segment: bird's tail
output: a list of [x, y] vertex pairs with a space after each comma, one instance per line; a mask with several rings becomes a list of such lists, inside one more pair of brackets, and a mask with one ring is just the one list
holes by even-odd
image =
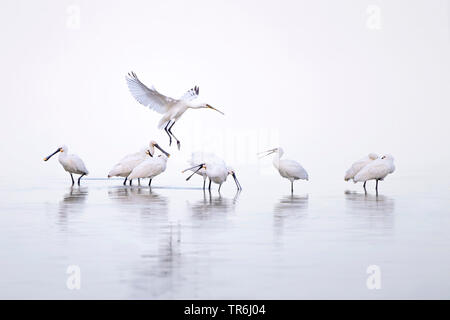
[[352, 168], [348, 170], [347, 169], [344, 179], [346, 181], [348, 181], [354, 177], [355, 175], [354, 170], [353, 172]]
[[122, 169], [121, 165], [117, 165], [113, 167], [108, 174], [108, 178], [118, 175], [122, 170]]

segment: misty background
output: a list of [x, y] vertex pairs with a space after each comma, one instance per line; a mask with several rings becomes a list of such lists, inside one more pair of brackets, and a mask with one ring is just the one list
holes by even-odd
[[[42, 159], [64, 143], [84, 160], [92, 178], [106, 176], [109, 170], [122, 156], [146, 146], [151, 138], [172, 154], [166, 171], [156, 184], [183, 185], [184, 179], [180, 174], [192, 150], [212, 151], [225, 157], [239, 173], [243, 186], [266, 181], [265, 175], [272, 175], [277, 186], [287, 187], [287, 182], [277, 177], [269, 159], [258, 162], [256, 152], [282, 145], [287, 158], [298, 160], [310, 174], [312, 184], [320, 185], [330, 180], [343, 182], [344, 172], [352, 162], [371, 152], [393, 154], [397, 170], [394, 175], [415, 178], [425, 174], [440, 180], [449, 181], [450, 50], [450, 0], [412, 1], [194, 1], [1, 1], [0, 15], [2, 112], [1, 149], [2, 179], [32, 178], [39, 179], [45, 177], [69, 179], [55, 158], [46, 163]], [[161, 115], [138, 104], [128, 91], [124, 76], [132, 69], [147, 86], [153, 84], [159, 92], [176, 98], [195, 85], [200, 87], [200, 99], [225, 112], [225, 116], [210, 110], [188, 110], [174, 127], [174, 133], [181, 141], [181, 152], [173, 145], [169, 149], [167, 135], [156, 127]], [[245, 177], [252, 172], [261, 174], [257, 181]]]

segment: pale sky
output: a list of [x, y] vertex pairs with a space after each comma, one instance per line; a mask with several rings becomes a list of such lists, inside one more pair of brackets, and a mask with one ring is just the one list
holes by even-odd
[[[231, 165], [242, 172], [257, 164], [255, 152], [281, 145], [289, 158], [299, 160], [312, 177], [340, 179], [351, 162], [371, 152], [390, 153], [394, 156], [398, 174], [411, 177], [424, 173], [449, 178], [450, 54], [450, 0], [414, 1], [148, 1], [1, 1], [0, 13], [2, 112], [1, 134], [3, 177], [49, 176], [67, 178], [56, 159], [45, 164], [41, 159], [63, 144], [82, 157], [93, 177], [105, 177], [109, 169], [123, 156], [148, 144], [150, 138], [157, 141], [172, 154], [165, 183], [176, 180], [190, 153], [198, 150], [213, 151], [226, 157]], [[182, 151], [169, 147], [167, 135], [156, 128], [161, 115], [138, 104], [129, 93], [124, 77], [133, 69], [143, 82], [170, 96], [178, 97], [196, 84], [200, 87], [200, 100], [225, 111], [225, 116], [210, 110], [189, 110], [174, 127], [174, 133], [182, 141]]]

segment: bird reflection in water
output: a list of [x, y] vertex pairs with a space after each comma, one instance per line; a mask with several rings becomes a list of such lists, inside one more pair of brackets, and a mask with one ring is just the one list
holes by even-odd
[[159, 194], [146, 187], [142, 187], [130, 188], [121, 186], [110, 188], [108, 191], [109, 198], [114, 201], [120, 203], [119, 210], [126, 212], [138, 212], [142, 214], [142, 219], [155, 219], [161, 221], [167, 221], [168, 205], [168, 201], [166, 197]]
[[230, 212], [234, 212], [235, 206], [238, 201], [240, 191], [238, 190], [233, 198], [229, 198], [223, 197], [220, 193], [216, 196], [211, 193], [207, 191], [203, 191], [203, 195], [202, 199], [197, 201], [194, 203], [187, 202], [189, 208], [195, 218], [201, 219], [205, 219], [211, 217], [217, 217], [226, 215]]
[[360, 193], [346, 190], [345, 195], [347, 211], [352, 215], [351, 221], [357, 224], [355, 227], [366, 230], [379, 230], [391, 232], [394, 224], [395, 200], [391, 198], [381, 195], [375, 195]]
[[167, 297], [171, 297], [172, 293], [176, 291], [179, 284], [185, 280], [182, 273], [183, 270], [181, 244], [181, 225], [178, 223], [167, 222], [152, 230], [155, 234], [157, 239], [154, 246], [148, 245], [143, 251], [137, 263], [134, 267], [134, 274], [132, 282], [133, 289], [136, 290], [137, 296], [142, 296], [143, 292], [148, 297], [154, 298]]
[[67, 193], [63, 197], [63, 199], [59, 202], [58, 215], [59, 219], [58, 224], [62, 226], [62, 227], [66, 227], [68, 223], [69, 216], [73, 213], [79, 213], [83, 211], [88, 194], [88, 188], [84, 187], [78, 188], [70, 187]]
[[297, 230], [298, 226], [298, 222], [307, 214], [309, 196], [307, 195], [290, 195], [282, 197], [279, 201], [274, 207], [273, 211], [274, 217], [274, 230], [276, 238], [280, 238], [283, 234], [285, 229]]
[[122, 211], [128, 215], [137, 213], [141, 219], [137, 223], [141, 231], [141, 252], [136, 261], [132, 262], [132, 277], [131, 282], [133, 293], [138, 297], [147, 296], [145, 297], [154, 298], [169, 296], [176, 288], [174, 284], [180, 282], [180, 272], [175, 272], [181, 268], [181, 223], [169, 221], [168, 210], [169, 203], [168, 198], [157, 193], [146, 187], [129, 188], [120, 186], [108, 189], [108, 195], [110, 199], [119, 203]]

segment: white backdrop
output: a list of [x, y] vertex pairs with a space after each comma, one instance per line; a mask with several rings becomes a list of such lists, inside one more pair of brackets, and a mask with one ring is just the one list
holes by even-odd
[[173, 156], [164, 181], [175, 184], [190, 152], [201, 149], [224, 155], [234, 167], [244, 172], [257, 164], [255, 152], [281, 145], [289, 158], [297, 159], [317, 179], [341, 179], [348, 164], [369, 152], [392, 153], [396, 159], [397, 173], [412, 176], [428, 172], [440, 179], [448, 179], [450, 82], [450, 2], [445, 0], [414, 1], [150, 1], [2, 1], [0, 11], [2, 114], [1, 134], [3, 177], [49, 176], [67, 178], [57, 162], [45, 163], [41, 159], [63, 143], [85, 160], [92, 177], [105, 177], [110, 167], [124, 155], [146, 145], [152, 138], [168, 149], [168, 137], [156, 128], [160, 115], [141, 106], [129, 95], [124, 76], [133, 69], [145, 84], [152, 84], [163, 93], [177, 98], [194, 85], [200, 86], [200, 99], [224, 111], [225, 116], [210, 110], [189, 110], [173, 129], [182, 142], [181, 153], [173, 146], [168, 150]]

